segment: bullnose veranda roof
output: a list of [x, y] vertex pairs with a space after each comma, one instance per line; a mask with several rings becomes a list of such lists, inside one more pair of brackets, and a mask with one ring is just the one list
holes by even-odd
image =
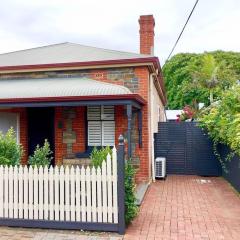
[[153, 57], [152, 55], [147, 55], [127, 52], [111, 50], [101, 48], [93, 47], [72, 43], [67, 42], [65, 43], [55, 44], [46, 46], [29, 49], [23, 50], [7, 53], [0, 54], [0, 67], [9, 66], [35, 65], [48, 64], [66, 63], [81, 62], [109, 61], [114, 60], [131, 59], [135, 59]]
[[127, 95], [132, 94], [130, 90], [123, 86], [98, 81], [87, 78], [46, 78], [42, 79], [0, 79], [0, 100], [17, 99], [49, 98], [68, 97], [98, 96], [117, 95]]

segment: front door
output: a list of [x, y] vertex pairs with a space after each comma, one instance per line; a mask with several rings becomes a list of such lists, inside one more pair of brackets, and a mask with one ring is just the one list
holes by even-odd
[[[53, 152], [53, 157], [54, 159], [54, 148], [55, 150], [54, 143], [54, 108], [29, 108], [28, 111], [28, 155], [32, 155], [37, 145], [43, 146], [45, 139], [47, 139], [50, 144], [51, 151]], [[54, 164], [54, 160], [53, 158], [52, 163], [50, 164]]]

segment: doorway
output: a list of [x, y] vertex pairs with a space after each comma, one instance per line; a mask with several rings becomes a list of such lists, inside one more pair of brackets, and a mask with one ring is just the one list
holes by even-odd
[[54, 108], [29, 108], [28, 111], [28, 155], [32, 155], [37, 145], [43, 146], [45, 139], [47, 139], [50, 145], [51, 150], [53, 153], [52, 157], [53, 157], [51, 164], [54, 165], [54, 155], [55, 151], [54, 136], [54, 114], [55, 116]]

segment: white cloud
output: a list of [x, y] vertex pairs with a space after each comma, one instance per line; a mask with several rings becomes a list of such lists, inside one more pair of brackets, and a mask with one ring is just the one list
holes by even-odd
[[[173, 0], [169, 1], [163, 0], [123, 0], [119, 1], [105, 0], [50, 0], [9, 0], [0, 4], [0, 52], [5, 52], [54, 43], [69, 41], [112, 49], [138, 52], [139, 46], [138, 19], [140, 14], [154, 14], [156, 22], [155, 35], [155, 54], [160, 57], [162, 63], [166, 59], [195, 1], [196, 0]], [[181, 52], [198, 52], [218, 49], [240, 51], [240, 33], [237, 25], [240, 20], [240, 1], [236, 0], [200, 0], [198, 5], [174, 53]]]

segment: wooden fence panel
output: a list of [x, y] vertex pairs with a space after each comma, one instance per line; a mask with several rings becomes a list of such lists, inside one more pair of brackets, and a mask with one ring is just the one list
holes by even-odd
[[9, 169], [10, 168], [6, 167], [4, 169], [4, 216], [5, 218], [9, 218], [8, 211], [9, 202], [8, 193], [8, 173]]
[[23, 170], [23, 185], [24, 189], [23, 194], [23, 217], [24, 219], [28, 219], [29, 217], [29, 211], [28, 213], [29, 205], [29, 186], [28, 184], [29, 174], [27, 166], [25, 166]]
[[86, 172], [86, 195], [87, 211], [87, 222], [91, 222], [91, 189], [90, 185], [91, 187], [90, 182], [90, 169], [91, 168], [87, 167]]
[[101, 169], [99, 166], [97, 169], [97, 210], [98, 216], [97, 220], [98, 222], [102, 222], [102, 180]]
[[54, 172], [54, 214], [55, 212], [54, 216], [55, 218], [54, 220], [58, 221], [59, 219], [59, 168], [57, 167], [55, 167]]
[[48, 220], [49, 216], [49, 184], [48, 186], [49, 182], [49, 174], [47, 166], [44, 169], [44, 184], [43, 182], [44, 188], [44, 220]]
[[43, 208], [44, 210], [43, 206], [44, 202], [43, 201], [44, 194], [44, 190], [43, 186], [44, 188], [43, 175], [43, 169], [42, 165], [39, 169], [39, 219], [42, 220], [43, 220]]
[[117, 157], [116, 150], [114, 147], [112, 157], [108, 155], [106, 160], [102, 162], [102, 166], [97, 168], [93, 167], [62, 167], [44, 167], [0, 166], [0, 219], [21, 219], [34, 221], [36, 220], [68, 222], [97, 223], [102, 223], [118, 224], [117, 164]]
[[64, 175], [64, 168], [65, 167], [61, 166], [60, 171], [60, 181], [59, 185], [60, 191], [60, 220], [63, 221], [65, 220], [64, 217], [65, 214], [63, 213], [65, 212], [64, 205], [64, 180], [65, 182]]
[[13, 218], [13, 191], [14, 193], [13, 188], [13, 168], [11, 165], [9, 168], [9, 202], [8, 206], [9, 218]]
[[85, 183], [85, 173], [86, 175], [85, 169], [83, 166], [81, 169], [81, 201], [82, 209], [81, 207], [82, 211], [82, 222], [86, 222], [86, 192], [85, 188], [86, 190]]
[[71, 221], [75, 221], [75, 171], [73, 166], [72, 165], [70, 172], [70, 178], [71, 194], [70, 193], [71, 201], [71, 207], [70, 205], [71, 213]]
[[97, 169], [93, 168], [90, 170], [92, 171], [91, 174], [91, 179], [92, 187], [91, 185], [92, 191], [92, 222], [97, 222], [97, 210], [96, 206], [97, 198], [96, 183], [96, 170]]
[[33, 200], [33, 169], [30, 165], [29, 170], [29, 174], [28, 178], [29, 190], [28, 192], [29, 196], [28, 195], [29, 199], [29, 219], [33, 219], [33, 203], [34, 205]]
[[34, 167], [33, 172], [33, 194], [34, 192], [33, 197], [34, 197], [33, 202], [34, 219], [38, 219], [38, 208], [39, 204], [38, 200], [39, 196], [38, 197], [39, 192], [38, 177], [39, 177], [38, 168], [36, 167]]
[[107, 179], [106, 162], [104, 161], [102, 165], [102, 206], [103, 218], [103, 222], [107, 222], [107, 209], [108, 211], [107, 206]]
[[[16, 174], [18, 174], [18, 185], [17, 183], [18, 187], [17, 188], [19, 189], [19, 193], [17, 194], [19, 199], [17, 200], [19, 200], [18, 205], [18, 214], [19, 214], [18, 216], [21, 220], [23, 217], [23, 205], [24, 201], [23, 203], [24, 195], [23, 190], [24, 184], [23, 179], [24, 175], [23, 168], [21, 165], [18, 170], [16, 166], [15, 169], [16, 167]], [[16, 191], [15, 188], [14, 191]]]
[[107, 156], [107, 197], [108, 213], [108, 222], [112, 222], [112, 215], [113, 211], [112, 200], [112, 170], [111, 157], [109, 153]]
[[69, 221], [70, 221], [70, 199], [69, 184], [70, 183], [69, 180], [70, 179], [69, 176], [70, 175], [69, 171], [69, 167], [67, 166], [65, 170], [65, 211], [66, 219], [64, 220]]
[[54, 187], [53, 183], [54, 185], [54, 180], [53, 169], [54, 168], [50, 167], [49, 174], [49, 220], [54, 220]]
[[[20, 193], [18, 191], [18, 177], [20, 177], [20, 172], [18, 175], [18, 168], [16, 165], [13, 170], [13, 182], [14, 184], [13, 197], [14, 195], [13, 200], [14, 209], [13, 212], [14, 218], [18, 218], [18, 194], [20, 197]], [[20, 185], [22, 186], [21, 183]]]
[[80, 196], [80, 170], [78, 166], [76, 168], [76, 221], [80, 222], [81, 220], [81, 204], [80, 199], [81, 201]]
[[[114, 223], [118, 223], [118, 199], [117, 194], [118, 196], [117, 191], [118, 191], [117, 186], [117, 161], [112, 161], [112, 168], [113, 184], [113, 221]], [[117, 153], [116, 148], [113, 148], [112, 153], [112, 157], [113, 159], [117, 159]]]

